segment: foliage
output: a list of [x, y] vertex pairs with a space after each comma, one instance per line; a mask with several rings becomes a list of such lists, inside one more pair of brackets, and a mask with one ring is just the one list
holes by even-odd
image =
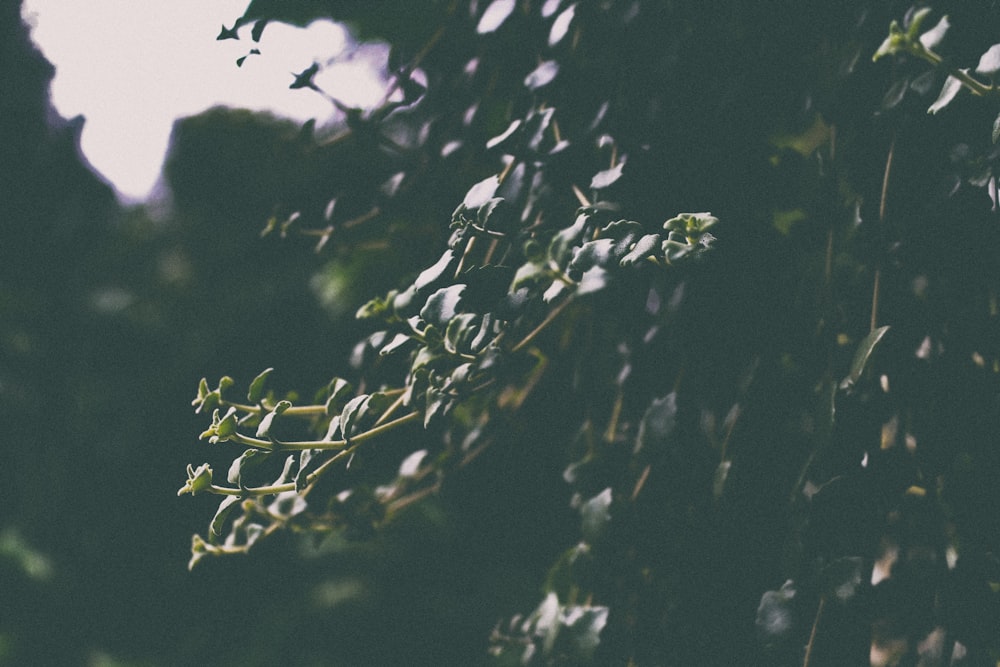
[[[369, 538], [437, 495], [457, 517], [464, 501], [483, 512], [488, 488], [505, 500], [534, 492], [506, 478], [511, 465], [563, 468], [564, 501], [577, 512], [578, 536], [562, 537], [536, 610], [495, 625], [488, 653], [495, 664], [990, 664], [1000, 660], [996, 506], [1000, 376], [997, 346], [1000, 235], [996, 215], [997, 51], [978, 27], [997, 11], [963, 5], [909, 8], [862, 2], [833, 7], [725, 3], [727, 12], [701, 12], [695, 3], [520, 3], [498, 0], [488, 3], [423, 3], [412, 26], [400, 26], [395, 13], [333, 3], [252, 3], [237, 25], [254, 22], [254, 40], [272, 19], [303, 23], [321, 14], [348, 21], [360, 34], [389, 40], [392, 83], [380, 108], [346, 109], [349, 137], [364, 137], [378, 166], [367, 174], [372, 216], [325, 219], [318, 229], [335, 253], [350, 253], [351, 241], [336, 234], [383, 219], [431, 230], [441, 185], [462, 182], [442, 251], [427, 251], [424, 268], [359, 308], [357, 316], [371, 327], [343, 372], [305, 402], [269, 389], [270, 368], [238, 389], [232, 378], [201, 382], [193, 405], [212, 421], [202, 435], [213, 446], [235, 443], [224, 484], [209, 463], [190, 467], [181, 493], [220, 495], [221, 502], [205, 537], [194, 536], [192, 566], [209, 556], [245, 552], [276, 532]], [[290, 86], [317, 91], [314, 62]], [[787, 54], [805, 52], [805, 65], [790, 72]], [[718, 214], [664, 212], [709, 207]], [[525, 522], [500, 510], [500, 521]]]
[[[250, 35], [247, 56], [269, 57], [259, 40], [271, 20], [303, 25], [322, 15], [349, 22], [358, 37], [389, 42], [391, 85], [378, 109], [349, 109], [330, 99], [344, 126], [330, 131], [222, 109], [178, 123], [167, 168], [175, 217], [154, 224], [135, 211], [112, 227], [86, 218], [108, 195], [53, 168], [69, 163], [80, 124], [68, 124], [37, 152], [20, 132], [3, 141], [30, 170], [4, 170], [4, 245], [19, 248], [4, 264], [3, 393], [16, 463], [4, 472], [22, 530], [3, 530], [3, 562], [20, 571], [9, 612], [61, 630], [82, 646], [111, 642], [146, 616], [186, 638], [146, 637], [172, 665], [213, 657], [224, 663], [383, 664], [809, 664], [997, 664], [1000, 629], [998, 289], [996, 3], [802, 2], [544, 2], [423, 0], [393, 12], [383, 3], [254, 0], [223, 37]], [[165, 576], [151, 561], [181, 558], [169, 549], [199, 512], [209, 521], [193, 545], [190, 577]], [[303, 63], [287, 94], [317, 94], [324, 63]], [[203, 374], [195, 393], [198, 427], [165, 398]], [[185, 467], [191, 503], [160, 504], [182, 480], [136, 472]], [[61, 662], [41, 634], [37, 656], [7, 648], [3, 629], [0, 660]], [[85, 581], [56, 601], [53, 586], [74, 574]], [[336, 327], [317, 313], [308, 286], [323, 298]], [[177, 439], [200, 430], [206, 443], [177, 449]], [[51, 174], [45, 196], [23, 185]], [[74, 545], [39, 569], [52, 545]], [[183, 605], [151, 583], [166, 578]]]

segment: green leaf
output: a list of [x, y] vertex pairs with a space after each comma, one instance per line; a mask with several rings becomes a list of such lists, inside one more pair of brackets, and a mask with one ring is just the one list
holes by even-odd
[[673, 434], [676, 427], [677, 409], [677, 399], [676, 392], [672, 392], [662, 398], [654, 399], [646, 411], [639, 425], [636, 440], [635, 453], [644, 452], [647, 457], [663, 450], [667, 445]]
[[281, 472], [277, 478], [272, 483], [272, 485], [278, 485], [287, 483], [292, 477], [292, 472], [295, 462], [295, 455], [289, 455], [286, 459]]
[[499, 185], [499, 176], [493, 175], [481, 181], [472, 187], [467, 193], [462, 204], [466, 209], [477, 209], [485, 204], [494, 197]]
[[477, 326], [480, 316], [474, 313], [462, 313], [451, 318], [447, 325], [445, 332], [444, 339], [448, 348], [453, 351], [464, 352], [470, 351], [470, 342], [478, 332], [479, 327]]
[[606, 267], [613, 263], [616, 242], [610, 238], [601, 238], [596, 240], [587, 242], [575, 251], [573, 258], [568, 267], [569, 271], [580, 272], [585, 272], [595, 267]]
[[397, 475], [403, 478], [409, 478], [415, 476], [419, 470], [420, 465], [424, 459], [428, 454], [428, 450], [423, 449], [410, 453], [401, 463]]
[[291, 402], [284, 400], [275, 405], [273, 410], [266, 414], [261, 420], [256, 432], [257, 438], [268, 438], [274, 440], [270, 434], [270, 430], [273, 424], [274, 419], [292, 406]]
[[589, 216], [585, 214], [579, 214], [572, 226], [565, 228], [553, 236], [547, 250], [550, 260], [560, 267], [564, 266], [571, 257], [573, 248], [584, 235]]
[[210, 530], [213, 535], [221, 535], [224, 524], [226, 519], [232, 510], [241, 499], [239, 496], [227, 495], [221, 502], [210, 524]]
[[610, 510], [613, 499], [612, 491], [609, 486], [600, 493], [582, 504], [580, 510], [582, 519], [581, 532], [585, 542], [593, 544], [600, 540], [605, 533], [612, 517]]
[[[576, 291], [576, 295], [583, 296], [601, 291], [607, 286], [611, 278], [611, 274], [601, 266], [594, 266], [583, 273]], [[562, 287], [562, 283], [558, 283], [557, 286]], [[547, 298], [546, 301], [551, 301], [551, 298]], [[545, 295], [551, 297], [555, 295]]]
[[271, 372], [273, 372], [274, 368], [268, 368], [259, 374], [258, 374], [251, 383], [248, 391], [247, 400], [251, 403], [257, 403], [261, 399], [266, 381]]
[[445, 416], [451, 407], [453, 400], [451, 396], [446, 392], [435, 386], [428, 386], [426, 393], [426, 404], [424, 418], [424, 427], [427, 428], [441, 417]]
[[757, 610], [756, 621], [757, 630], [766, 646], [777, 646], [783, 644], [792, 637], [797, 624], [796, 607], [797, 588], [792, 580], [787, 580], [780, 589], [764, 592]]
[[590, 185], [590, 189], [599, 190], [610, 186], [620, 179], [625, 162], [623, 159], [617, 165], [609, 169], [597, 173], [592, 179]]
[[499, 147], [506, 153], [514, 153], [513, 146], [517, 143], [521, 133], [519, 131], [523, 122], [520, 118], [512, 121], [505, 131], [499, 135], [493, 137], [487, 141], [486, 146], [488, 150]]
[[923, 33], [919, 38], [919, 42], [928, 50], [932, 50], [940, 44], [950, 26], [947, 14], [945, 14], [933, 28]]
[[993, 124], [992, 137], [992, 143], [997, 144], [1000, 140], [1000, 115], [998, 115]]
[[340, 416], [340, 426], [345, 440], [349, 440], [353, 428], [356, 420], [362, 407], [369, 397], [366, 393], [354, 397], [346, 404]]
[[547, 85], [555, 79], [559, 71], [559, 65], [557, 61], [551, 60], [543, 62], [525, 78], [524, 85], [530, 90], [534, 91]]
[[870, 360], [875, 348], [883, 338], [889, 329], [889, 326], [884, 326], [870, 332], [860, 343], [855, 353], [848, 376], [844, 379], [840, 385], [841, 389], [849, 389], [856, 385], [864, 372]]
[[995, 44], [982, 55], [976, 68], [976, 72], [982, 75], [990, 77], [995, 77], [1000, 71], [1000, 44]]
[[402, 333], [396, 333], [389, 342], [382, 346], [379, 350], [379, 356], [386, 356], [396, 351], [413, 340], [409, 335]]
[[628, 253], [619, 261], [620, 265], [624, 267], [631, 266], [654, 255], [660, 249], [661, 239], [660, 234], [648, 234], [642, 236], [632, 246]]
[[487, 34], [495, 31], [499, 28], [514, 10], [516, 4], [515, 0], [494, 0], [487, 8], [481, 17], [476, 29], [477, 34]]
[[855, 596], [862, 584], [864, 577], [864, 560], [860, 557], [841, 557], [831, 562], [824, 567], [821, 574], [823, 588], [828, 597], [838, 600], [842, 603], [847, 603]]
[[188, 479], [184, 486], [178, 491], [178, 496], [188, 493], [194, 495], [200, 492], [208, 490], [212, 484], [213, 472], [211, 466], [207, 463], [200, 465], [196, 470], [190, 463], [187, 468]]
[[231, 483], [242, 487], [242, 475], [245, 467], [248, 469], [257, 465], [268, 458], [268, 453], [257, 449], [247, 449], [243, 454], [232, 462], [228, 471], [227, 480]]
[[579, 664], [592, 659], [593, 655], [600, 643], [600, 635], [607, 623], [609, 615], [609, 608], [605, 606], [572, 606], [565, 609], [561, 619], [564, 626], [561, 639], [564, 643], [569, 644], [568, 654]]
[[[946, 80], [937, 99], [928, 109], [928, 113], [935, 114], [946, 107], [958, 94], [961, 91], [963, 86], [960, 80], [950, 75]], [[969, 71], [967, 69], [963, 69], [964, 73]]]
[[344, 406], [349, 395], [353, 393], [353, 386], [349, 381], [335, 376], [328, 385], [328, 392], [329, 396], [325, 405], [327, 415], [332, 416], [340, 413]]
[[456, 284], [436, 291], [429, 297], [420, 312], [420, 318], [426, 322], [444, 329], [450, 320], [457, 314], [462, 294], [467, 285], [462, 284]]
[[914, 12], [910, 19], [906, 35], [911, 41], [917, 39], [920, 33], [920, 29], [925, 19], [932, 11], [930, 7], [925, 7]]

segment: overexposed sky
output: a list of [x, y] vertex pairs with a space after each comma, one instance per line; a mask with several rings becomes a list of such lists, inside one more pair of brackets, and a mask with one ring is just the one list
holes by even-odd
[[[193, 115], [218, 104], [271, 112], [303, 122], [314, 117], [320, 126], [336, 117], [332, 104], [314, 91], [288, 89], [294, 75], [316, 61], [324, 64], [341, 55], [341, 59], [319, 73], [314, 81], [325, 91], [349, 105], [370, 106], [378, 102], [384, 91], [378, 64], [364, 59], [347, 60], [344, 50], [349, 38], [340, 26], [329, 21], [316, 21], [303, 30], [282, 24], [268, 24], [258, 45], [250, 40], [250, 24], [240, 30], [240, 40], [215, 40], [223, 24], [230, 28], [248, 6], [250, 0], [25, 0], [21, 14], [32, 27], [31, 38], [57, 70], [50, 93], [56, 110], [64, 117], [86, 116], [81, 146], [90, 163], [129, 200], [144, 200], [159, 176], [172, 124], [177, 117]], [[238, 67], [235, 61], [255, 47], [261, 50]]]

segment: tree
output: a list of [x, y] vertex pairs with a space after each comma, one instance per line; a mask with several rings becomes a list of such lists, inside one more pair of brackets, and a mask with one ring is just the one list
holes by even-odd
[[[507, 664], [912, 664], [984, 664], [1000, 660], [997, 491], [1000, 360], [997, 345], [1000, 234], [996, 217], [996, 46], [986, 30], [997, 9], [944, 2], [919, 10], [896, 3], [705, 3], [422, 2], [398, 12], [339, 2], [255, 2], [238, 21], [259, 37], [269, 21], [345, 20], [362, 36], [388, 39], [393, 82], [380, 108], [346, 111], [347, 133], [311, 148], [331, 177], [331, 204], [308, 201], [266, 224], [265, 231], [311, 238], [341, 262], [383, 238], [365, 258], [394, 284], [357, 310], [368, 330], [329, 383], [293, 396], [272, 388], [270, 367], [253, 378], [201, 380], [194, 403], [216, 463], [191, 464], [181, 493], [216, 494], [221, 501], [207, 531], [193, 537], [192, 567], [212, 556], [254, 552], [281, 534], [300, 534], [305, 550], [342, 549], [345, 539], [371, 540], [432, 518], [461, 531], [450, 547], [472, 557], [454, 572], [454, 586], [432, 577], [446, 599], [462, 601], [461, 586], [495, 595], [453, 639], [467, 643], [476, 624], [491, 624], [481, 646], [430, 655]], [[422, 600], [389, 617], [446, 636], [426, 616], [441, 609]], [[315, 92], [320, 64], [306, 65], [292, 85]], [[383, 645], [382, 663], [405, 659]], [[523, 581], [535, 575], [541, 597]]]

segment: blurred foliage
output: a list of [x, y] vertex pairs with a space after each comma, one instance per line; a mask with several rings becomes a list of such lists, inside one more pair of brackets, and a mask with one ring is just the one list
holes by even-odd
[[[342, 20], [361, 38], [389, 42], [390, 87], [380, 107], [350, 110], [331, 98], [340, 126], [319, 130], [254, 113], [220, 108], [177, 122], [165, 170], [170, 201], [122, 211], [78, 156], [79, 120], [61, 121], [47, 103], [48, 67], [12, 10], [4, 10], [3, 104], [0, 299], [7, 458], [0, 552], [0, 664], [218, 664], [996, 665], [1000, 659], [1000, 306], [1000, 221], [997, 214], [997, 3], [818, 2], [426, 1], [395, 9], [380, 3], [254, 0], [223, 34], [249, 24], [255, 41], [270, 21]], [[312, 82], [324, 63], [305, 63], [286, 94], [326, 94]], [[182, 572], [190, 529], [198, 524], [190, 572]]]

